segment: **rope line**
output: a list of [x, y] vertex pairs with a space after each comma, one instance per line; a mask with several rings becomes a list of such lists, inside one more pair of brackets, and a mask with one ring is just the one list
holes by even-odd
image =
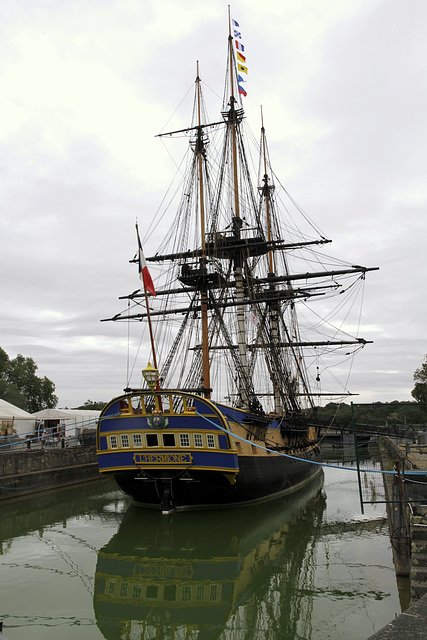
[[[339, 469], [349, 471], [358, 471], [357, 467], [350, 467], [321, 462], [295, 456], [277, 451], [248, 440], [228, 430], [201, 414], [196, 410], [196, 415], [213, 425], [215, 429], [219, 429], [233, 438], [257, 447], [262, 450], [294, 460], [329, 468]], [[80, 427], [89, 425], [120, 416], [120, 413], [110, 414], [111, 415], [83, 421], [75, 424], [62, 432], [63, 433]], [[395, 470], [362, 469], [364, 473], [374, 473], [386, 475], [397, 475]], [[420, 470], [412, 470], [410, 471], [405, 471], [405, 476], [410, 475], [414, 476], [421, 475], [426, 475], [426, 471]], [[30, 441], [46, 440], [46, 436], [42, 436], [34, 437], [34, 436], [20, 441], [20, 445]], [[16, 442], [12, 442], [7, 444], [0, 444], [0, 448], [9, 447], [13, 446]], [[10, 436], [0, 436], [0, 441], [12, 437]], [[35, 432], [28, 432], [20, 435], [29, 435]]]
[[[201, 414], [196, 409], [196, 414], [214, 426], [232, 437], [257, 447], [263, 450], [283, 456], [295, 460], [305, 462], [323, 467], [334, 468], [342, 470], [354, 471], [358, 471], [357, 467], [348, 467], [337, 465], [301, 458], [270, 449], [261, 445], [257, 444], [229, 431]], [[363, 469], [364, 473], [369, 472], [381, 474], [390, 474], [397, 475], [395, 471], [387, 471], [372, 469]], [[426, 471], [405, 471], [405, 475], [426, 475]]]

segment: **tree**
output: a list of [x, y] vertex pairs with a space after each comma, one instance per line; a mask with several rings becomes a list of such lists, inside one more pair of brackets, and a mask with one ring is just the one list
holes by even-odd
[[41, 378], [36, 375], [37, 366], [32, 358], [26, 358], [20, 354], [15, 358], [11, 360], [4, 350], [0, 348], [0, 397], [5, 400], [15, 405], [32, 413], [47, 408], [54, 408], [59, 400], [54, 394], [55, 386], [53, 382], [46, 377]]
[[16, 386], [15, 384], [11, 382], [9, 378], [10, 364], [10, 359], [6, 352], [0, 347], [0, 398], [8, 402], [25, 410], [27, 409], [26, 399]]
[[85, 401], [84, 405], [76, 407], [73, 409], [80, 410], [102, 410], [103, 408], [106, 404], [106, 402], [88, 400], [86, 401]]
[[0, 398], [22, 409], [27, 410], [27, 403], [24, 395], [17, 389], [16, 385], [9, 383], [4, 380], [0, 380]]
[[425, 356], [424, 361], [420, 368], [416, 369], [413, 376], [415, 384], [414, 388], [411, 392], [411, 394], [416, 401], [420, 403], [427, 403], [427, 356]]

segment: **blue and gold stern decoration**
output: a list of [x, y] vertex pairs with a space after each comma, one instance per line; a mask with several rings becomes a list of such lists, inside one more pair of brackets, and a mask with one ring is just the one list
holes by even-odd
[[168, 425], [169, 421], [167, 417], [158, 412], [157, 412], [147, 417], [147, 423], [149, 427], [154, 429], [159, 430], [165, 429]]

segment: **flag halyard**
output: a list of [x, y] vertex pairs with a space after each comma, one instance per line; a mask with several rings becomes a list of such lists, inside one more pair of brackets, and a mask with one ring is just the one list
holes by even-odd
[[[239, 23], [233, 20], [234, 32], [234, 40], [237, 51], [236, 50], [237, 71], [243, 73], [247, 75], [248, 71], [246, 57], [242, 52], [246, 49], [241, 41], [242, 36]], [[237, 74], [238, 84], [238, 93], [242, 96], [247, 96], [247, 91], [240, 85], [246, 81], [238, 72]]]

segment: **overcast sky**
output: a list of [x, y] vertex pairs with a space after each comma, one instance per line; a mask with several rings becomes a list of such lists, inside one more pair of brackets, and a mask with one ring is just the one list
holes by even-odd
[[[19, 353], [35, 359], [39, 374], [55, 382], [60, 407], [75, 407], [88, 399], [107, 401], [126, 385], [127, 327], [98, 321], [122, 308], [117, 298], [138, 288], [135, 268], [127, 262], [135, 250], [134, 223], [154, 216], [175, 169], [158, 137], [186, 93], [194, 86], [196, 60], [200, 61], [201, 77], [213, 96], [222, 97], [228, 28], [226, 0], [16, 0], [2, 5], [0, 27], [0, 172], [1, 346], [12, 359]], [[360, 393], [355, 402], [410, 400], [414, 372], [427, 352], [427, 298], [426, 294], [427, 188], [427, 2], [421, 0], [241, 0], [232, 3], [232, 16], [240, 22], [249, 67], [245, 107], [253, 132], [259, 125], [259, 106], [263, 104], [272, 160], [283, 184], [333, 241], [331, 253], [363, 265], [381, 267], [367, 276], [361, 334], [375, 343], [364, 348], [355, 361], [349, 390]], [[147, 256], [157, 248], [156, 239], [147, 237], [145, 248]], [[216, 119], [222, 102], [217, 98], [217, 112], [210, 106], [210, 116]]]

